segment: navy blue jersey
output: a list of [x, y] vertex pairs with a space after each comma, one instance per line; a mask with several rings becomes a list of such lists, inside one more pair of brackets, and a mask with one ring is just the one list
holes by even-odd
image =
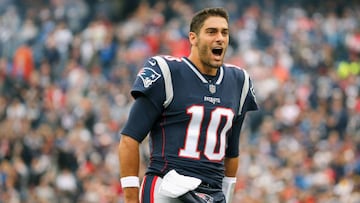
[[[243, 117], [247, 111], [258, 109], [256, 102], [251, 80], [245, 70], [232, 65], [224, 65], [218, 69], [216, 76], [210, 80], [206, 79], [187, 58], [176, 58], [169, 56], [157, 56], [149, 59], [139, 73], [131, 91], [132, 95], [136, 98], [140, 95], [144, 95], [153, 103], [159, 114], [155, 121], [141, 121], [154, 123], [149, 133], [150, 139], [150, 163], [147, 173], [163, 175], [171, 169], [175, 169], [178, 173], [199, 178], [207, 183], [221, 188], [221, 182], [224, 175], [224, 157], [234, 157], [238, 156], [239, 139], [241, 126], [233, 126], [242, 124]], [[141, 142], [148, 134], [141, 133], [127, 133], [126, 126], [121, 133], [128, 135]], [[135, 127], [137, 123], [132, 123], [126, 125]]]

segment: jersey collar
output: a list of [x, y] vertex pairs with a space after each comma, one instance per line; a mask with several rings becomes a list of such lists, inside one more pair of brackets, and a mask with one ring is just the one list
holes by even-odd
[[[188, 58], [184, 57], [183, 58], [183, 59], [188, 66], [197, 76], [203, 83], [209, 83], [208, 81], [200, 72], [195, 66]], [[216, 77], [217, 77], [217, 79], [215, 83], [217, 85], [219, 85], [222, 81], [224, 76], [224, 72], [223, 67], [222, 65], [219, 69], [219, 70]]]

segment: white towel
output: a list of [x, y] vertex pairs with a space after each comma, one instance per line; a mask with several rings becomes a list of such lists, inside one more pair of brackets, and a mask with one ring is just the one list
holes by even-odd
[[160, 186], [159, 192], [164, 195], [172, 198], [176, 198], [184, 194], [189, 191], [193, 190], [199, 186], [201, 182], [201, 180], [197, 178], [188, 176], [186, 176], [179, 174], [174, 170], [171, 170], [164, 176], [162, 182]]

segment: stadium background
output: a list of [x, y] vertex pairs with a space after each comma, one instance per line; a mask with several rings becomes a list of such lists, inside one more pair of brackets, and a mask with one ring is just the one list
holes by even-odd
[[[118, 178], [117, 146], [119, 138], [118, 132], [124, 123], [132, 100], [129, 93], [134, 77], [146, 58], [155, 54], [188, 55], [187, 37], [188, 23], [194, 11], [207, 6], [225, 6], [230, 14], [231, 39], [226, 61], [247, 69], [253, 79], [260, 111], [249, 114], [243, 129], [239, 170], [234, 202], [255, 203], [360, 203], [360, 197], [360, 30], [360, 4], [354, 0], [341, 1], [299, 0], [230, 0], [226, 1], [208, 0], [197, 1], [185, 0], [129, 0], [0, 0], [0, 203], [35, 203], [58, 202], [109, 203], [122, 202], [122, 193]], [[147, 148], [144, 144], [143, 149], [142, 171], [148, 161]]]

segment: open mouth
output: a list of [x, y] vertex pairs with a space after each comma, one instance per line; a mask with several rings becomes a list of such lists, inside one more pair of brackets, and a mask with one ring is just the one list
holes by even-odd
[[212, 53], [217, 56], [221, 56], [223, 51], [223, 49], [221, 48], [214, 48], [213, 50], [212, 48]]

